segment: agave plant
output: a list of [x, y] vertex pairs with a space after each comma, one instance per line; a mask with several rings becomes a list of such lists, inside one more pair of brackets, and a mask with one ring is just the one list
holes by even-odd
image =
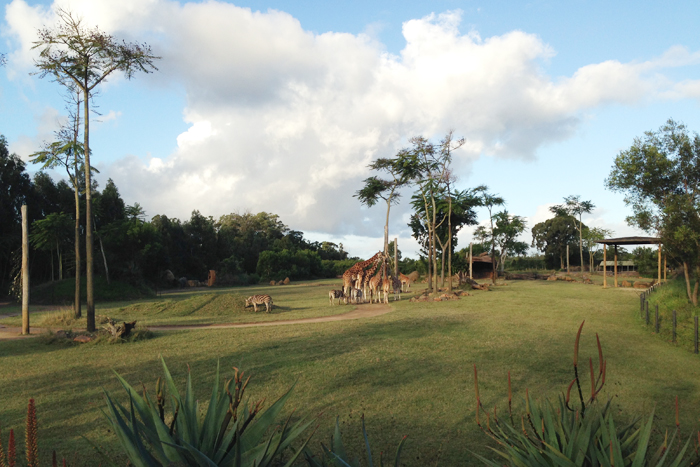
[[[342, 441], [338, 420], [336, 419], [335, 431], [331, 439], [330, 449], [322, 443], [322, 454], [320, 458], [316, 458], [307, 448], [304, 452], [305, 457], [309, 467], [329, 467], [333, 466], [340, 467], [359, 467], [360, 465], [358, 458], [350, 459]], [[367, 463], [367, 467], [374, 467], [372, 452], [364, 421], [364, 415], [362, 415], [362, 431], [366, 447]], [[404, 436], [397, 447], [392, 465], [396, 467], [400, 466], [400, 456], [402, 448], [407, 436]], [[383, 453], [380, 451], [380, 455], [378, 467], [384, 467]]]
[[[249, 405], [242, 400], [250, 377], [243, 381], [243, 373], [234, 368], [234, 378], [225, 382], [221, 388], [218, 363], [210, 401], [205, 414], [199, 417], [199, 403], [195, 400], [189, 371], [184, 397], [180, 394], [164, 361], [161, 357], [164, 373], [164, 380], [157, 378], [155, 402], [143, 387], [143, 397], [117, 373], [118, 379], [128, 394], [130, 404], [126, 407], [117, 402], [105, 391], [108, 410], [107, 417], [132, 465], [139, 467], [183, 466], [236, 467], [281, 465], [282, 452], [301, 436], [312, 422], [299, 421], [290, 427], [291, 414], [282, 427], [271, 430], [292, 390], [293, 386], [263, 413], [261, 400]], [[284, 465], [290, 467], [308, 443], [310, 436]], [[166, 415], [166, 392], [171, 400], [171, 413]]]
[[[476, 421], [478, 426], [498, 444], [498, 448], [490, 448], [502, 459], [495, 461], [476, 455], [484, 464], [494, 467], [506, 465], [523, 467], [530, 466], [565, 466], [620, 467], [667, 466], [678, 467], [698, 464], [697, 449], [689, 451], [690, 439], [681, 448], [669, 449], [680, 434], [680, 426], [676, 404], [676, 429], [670, 441], [667, 432], [662, 444], [656, 449], [651, 448], [651, 436], [654, 416], [653, 412], [645, 422], [640, 425], [640, 418], [635, 419], [629, 424], [619, 428], [615, 423], [609, 401], [603, 404], [598, 401], [598, 396], [605, 383], [607, 366], [597, 334], [599, 369], [596, 377], [592, 358], [589, 362], [591, 385], [590, 398], [583, 397], [578, 369], [578, 352], [583, 322], [576, 336], [574, 354], [574, 378], [567, 388], [566, 395], [560, 397], [557, 404], [552, 404], [549, 400], [539, 403], [532, 401], [527, 390], [524, 399], [525, 413], [514, 417], [512, 406], [512, 393], [509, 373], [508, 378], [508, 417], [499, 419], [495, 406], [492, 412], [484, 410], [479, 393], [477, 370], [474, 365], [475, 390], [477, 400]], [[579, 406], [575, 407], [571, 400], [572, 387], [576, 385], [579, 398]], [[485, 425], [482, 421], [481, 411], [485, 414]]]

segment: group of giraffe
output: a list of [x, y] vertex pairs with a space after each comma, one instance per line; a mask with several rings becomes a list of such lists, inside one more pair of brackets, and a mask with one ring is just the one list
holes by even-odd
[[343, 273], [343, 291], [330, 291], [337, 299], [344, 298], [347, 304], [348, 299], [355, 303], [364, 303], [368, 298], [370, 303], [388, 303], [390, 291], [394, 293], [394, 300], [399, 300], [404, 285], [410, 288], [410, 278], [400, 273], [397, 277], [387, 274], [387, 281], [383, 280], [384, 272], [387, 267], [387, 261], [388, 257], [381, 252], [379, 252], [369, 259], [355, 264]]

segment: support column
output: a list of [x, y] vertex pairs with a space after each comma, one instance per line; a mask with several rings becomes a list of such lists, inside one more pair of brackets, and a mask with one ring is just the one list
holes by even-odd
[[472, 242], [470, 242], [469, 251], [469, 276], [472, 281], [473, 279], [473, 265]]
[[604, 262], [603, 271], [603, 288], [607, 288], [607, 244], [603, 244], [604, 246], [604, 258], [603, 264]]
[[614, 257], [614, 287], [617, 288], [618, 286], [618, 270], [617, 266], [618, 262], [618, 246], [614, 245], [615, 250]]

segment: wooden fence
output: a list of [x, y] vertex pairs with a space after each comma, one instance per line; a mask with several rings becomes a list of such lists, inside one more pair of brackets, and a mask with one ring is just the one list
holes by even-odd
[[[656, 283], [640, 294], [640, 312], [641, 318], [645, 320], [646, 325], [649, 326], [651, 322], [648, 297], [660, 287], [661, 287], [663, 283]], [[699, 354], [699, 337], [698, 316], [694, 316], [694, 332], [693, 345], [695, 354]], [[672, 318], [671, 322], [672, 330], [672, 342], [676, 343], [677, 337], [677, 314], [675, 308], [672, 312]], [[661, 320], [659, 314], [659, 306], [657, 302], [655, 306], [654, 319], [654, 329], [657, 334], [659, 334], [661, 329]]]

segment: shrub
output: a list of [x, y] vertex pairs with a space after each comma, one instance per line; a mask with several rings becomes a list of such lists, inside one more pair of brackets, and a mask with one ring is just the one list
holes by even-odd
[[[667, 433], [662, 444], [655, 449], [651, 448], [650, 442], [654, 418], [653, 411], [646, 422], [638, 427], [639, 419], [635, 419], [630, 425], [619, 428], [614, 421], [609, 401], [602, 406], [597, 397], [606, 382], [606, 364], [597, 334], [599, 370], [596, 376], [592, 359], [589, 359], [590, 377], [590, 398], [584, 398], [578, 371], [578, 352], [583, 322], [576, 336], [574, 352], [574, 378], [568, 387], [566, 394], [555, 405], [546, 399], [543, 403], [534, 403], [526, 390], [524, 414], [514, 416], [512, 409], [512, 397], [509, 373], [508, 380], [508, 414], [499, 418], [495, 407], [493, 413], [485, 411], [480, 399], [476, 365], [474, 367], [474, 380], [477, 403], [476, 412], [476, 424], [500, 447], [492, 449], [510, 465], [526, 466], [634, 466], [679, 466], [694, 465], [699, 459], [697, 451], [688, 451], [691, 439], [686, 442], [684, 446], [673, 449], [675, 436], [680, 435], [680, 426], [678, 420], [678, 407], [676, 403], [676, 418], [677, 430], [669, 442]], [[476, 455], [485, 464], [494, 467], [503, 466], [503, 461], [492, 461]], [[577, 408], [571, 401], [572, 389], [578, 393], [579, 403]], [[482, 423], [481, 411], [485, 412], [485, 424]]]
[[[117, 373], [117, 377], [129, 396], [129, 405], [125, 407], [115, 401], [105, 392], [109, 421], [131, 463], [136, 466], [223, 466], [237, 467], [278, 465], [284, 450], [302, 434], [311, 423], [302, 420], [290, 426], [291, 414], [279, 431], [273, 428], [277, 418], [291, 392], [292, 388], [265, 411], [261, 411], [263, 401], [254, 402], [249, 409], [246, 403], [241, 404], [250, 378], [243, 380], [243, 373], [234, 368], [234, 377], [224, 383], [221, 391], [218, 364], [209, 404], [204, 415], [200, 416], [199, 403], [195, 399], [189, 372], [184, 397], [180, 394], [162, 357], [164, 381], [159, 378], [156, 383], [155, 402], [144, 389], [143, 397]], [[290, 467], [308, 443], [308, 438], [284, 465]], [[166, 392], [170, 392], [171, 414], [166, 416]]]

